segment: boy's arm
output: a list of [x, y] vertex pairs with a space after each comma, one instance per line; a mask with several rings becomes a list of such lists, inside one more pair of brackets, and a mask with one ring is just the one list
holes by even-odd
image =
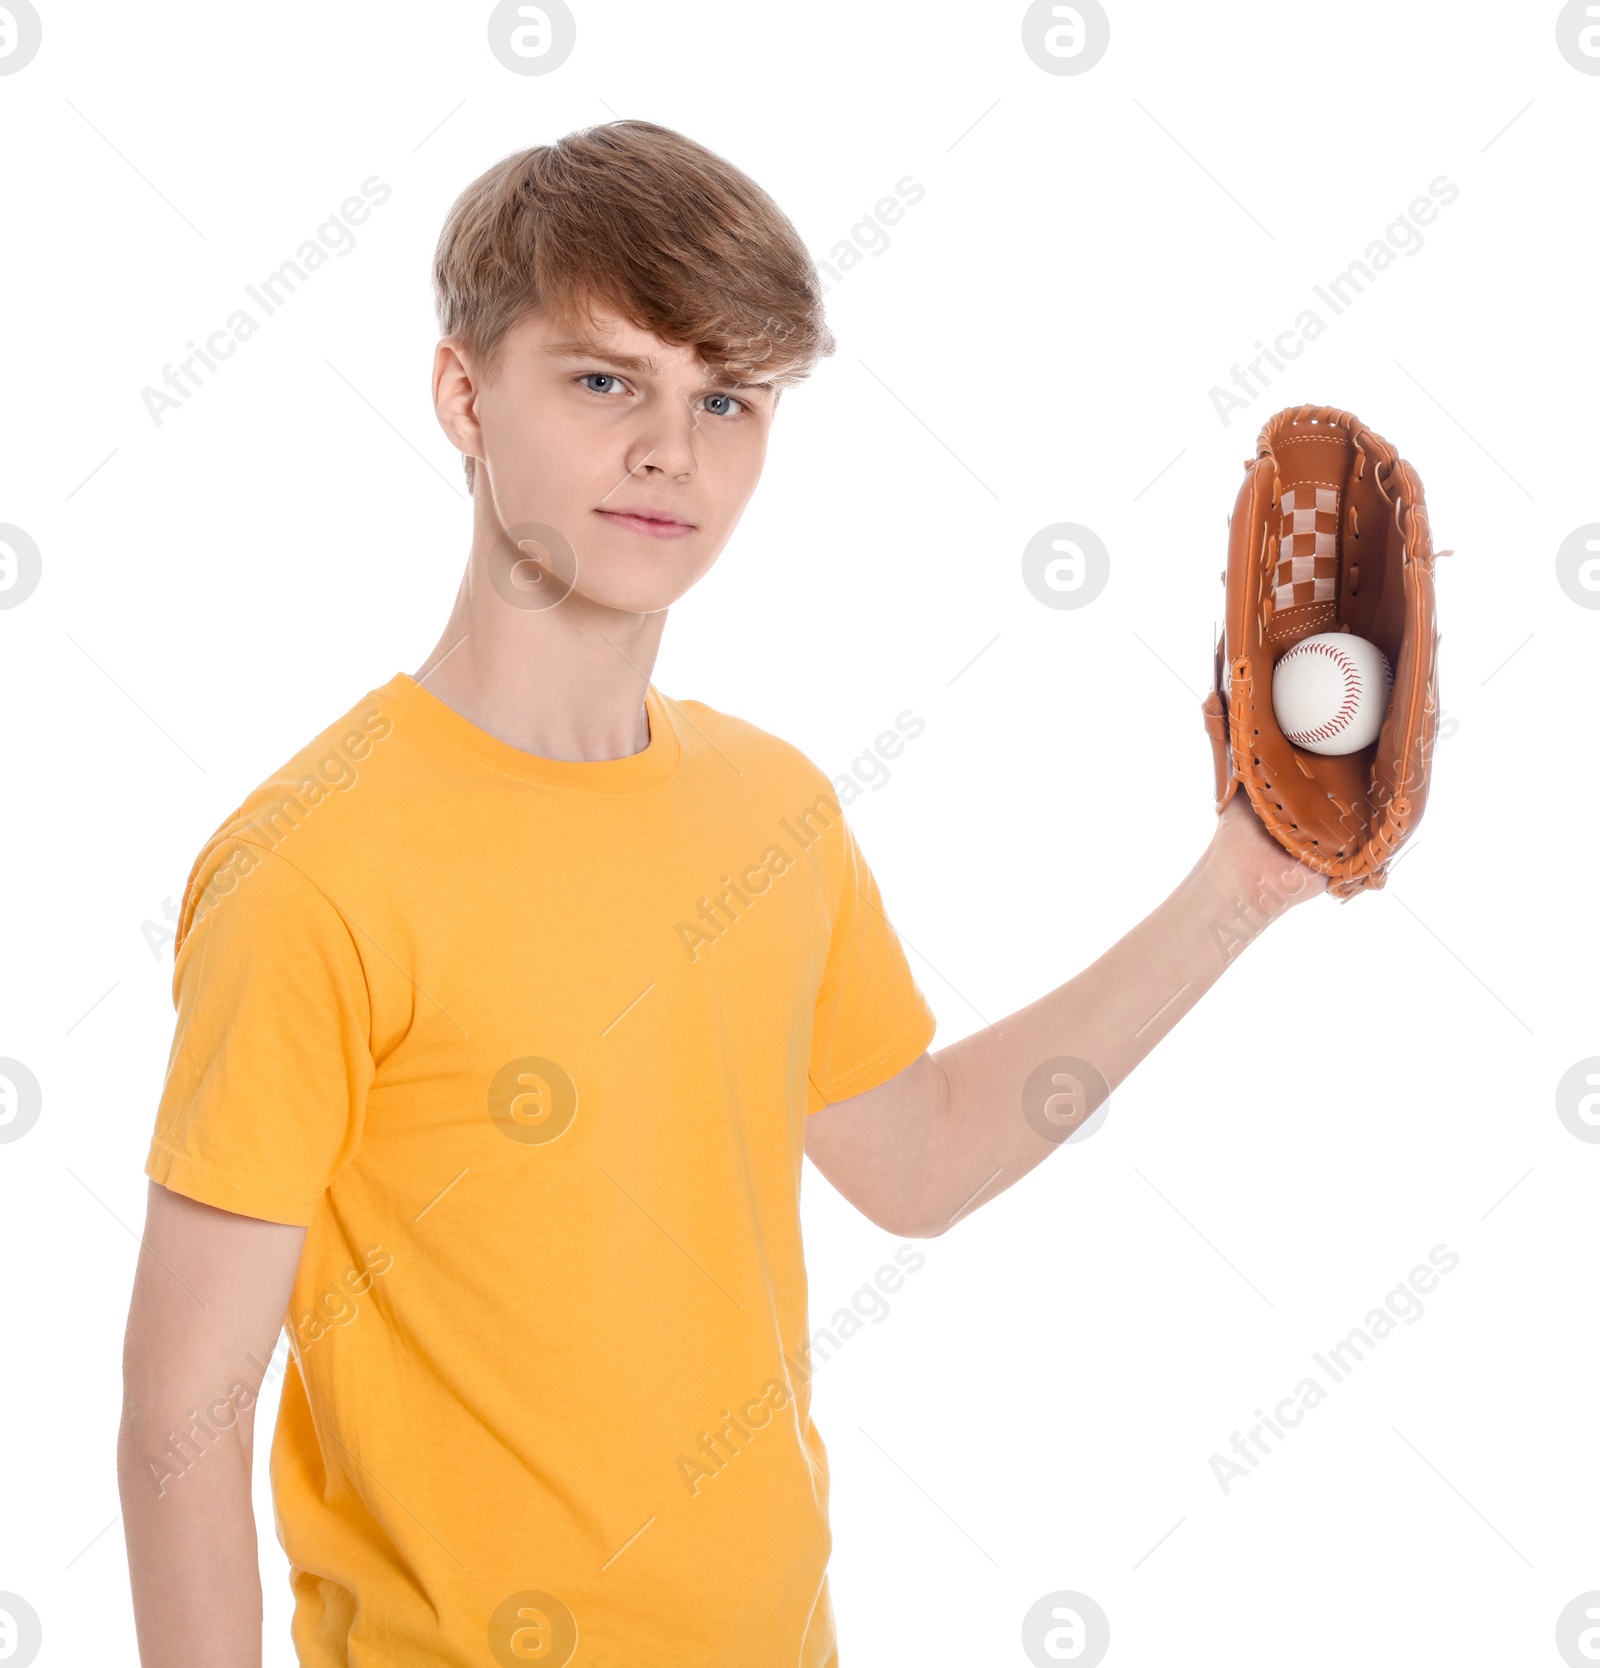
[[[885, 1084], [812, 1113], [806, 1121], [806, 1152], [837, 1189], [877, 1224], [896, 1234], [932, 1238], [1039, 1164], [1120, 1083], [1222, 973], [1239, 950], [1288, 907], [1325, 889], [1326, 879], [1286, 856], [1240, 794], [1221, 815], [1213, 840], [1198, 863], [1165, 901], [1081, 974], [1009, 1017], [934, 1054], [926, 1053]], [[1087, 1096], [1055, 1140], [1040, 1132], [1024, 1112], [1024, 1087], [1035, 1068], [1061, 1056], [1087, 1062], [1104, 1084], [1084, 1083]]]
[[118, 1471], [142, 1668], [260, 1668], [262, 1611], [251, 1484], [253, 1410], [264, 1370], [283, 1324], [305, 1232], [304, 1228], [248, 1218], [202, 1204], [152, 1183], [125, 1339], [123, 1412], [118, 1444]]

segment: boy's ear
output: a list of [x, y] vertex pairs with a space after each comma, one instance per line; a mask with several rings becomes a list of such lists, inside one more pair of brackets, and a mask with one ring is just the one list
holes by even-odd
[[482, 432], [476, 414], [477, 383], [475, 371], [460, 344], [450, 337], [438, 342], [433, 369], [432, 386], [436, 417], [447, 437], [465, 457], [482, 457]]

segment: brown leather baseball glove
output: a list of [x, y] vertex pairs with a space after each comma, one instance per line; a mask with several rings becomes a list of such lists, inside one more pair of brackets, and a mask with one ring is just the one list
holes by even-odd
[[[1269, 831], [1287, 851], [1330, 879], [1328, 890], [1342, 899], [1385, 883], [1387, 866], [1420, 820], [1426, 797], [1437, 722], [1437, 637], [1430, 528], [1420, 479], [1394, 448], [1348, 412], [1305, 405], [1280, 412], [1264, 424], [1231, 518], [1224, 629], [1216, 649], [1216, 687], [1203, 704], [1215, 754], [1217, 808], [1220, 813], [1240, 784]], [[1288, 743], [1273, 715], [1272, 669], [1287, 649], [1309, 635], [1344, 630], [1373, 641], [1387, 656], [1394, 681], [1378, 740], [1355, 753], [1328, 757]]]

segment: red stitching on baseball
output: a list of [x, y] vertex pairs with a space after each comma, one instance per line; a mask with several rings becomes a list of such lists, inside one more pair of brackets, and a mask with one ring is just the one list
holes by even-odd
[[1299, 746], [1308, 742], [1333, 739], [1349, 724], [1358, 709], [1360, 688], [1358, 668], [1346, 653], [1332, 644], [1303, 642], [1296, 645], [1283, 657], [1284, 662], [1304, 653], [1321, 653], [1335, 661], [1344, 680], [1345, 693], [1338, 712], [1327, 722], [1313, 729], [1286, 732], [1286, 739]]

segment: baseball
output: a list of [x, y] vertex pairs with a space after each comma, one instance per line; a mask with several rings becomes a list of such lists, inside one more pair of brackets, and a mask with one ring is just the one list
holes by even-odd
[[1279, 659], [1273, 671], [1272, 696], [1274, 714], [1285, 737], [1299, 749], [1326, 756], [1351, 754], [1371, 744], [1379, 735], [1387, 709], [1392, 680], [1391, 666], [1385, 654], [1373, 642], [1349, 633], [1328, 632], [1309, 636], [1293, 646]]

